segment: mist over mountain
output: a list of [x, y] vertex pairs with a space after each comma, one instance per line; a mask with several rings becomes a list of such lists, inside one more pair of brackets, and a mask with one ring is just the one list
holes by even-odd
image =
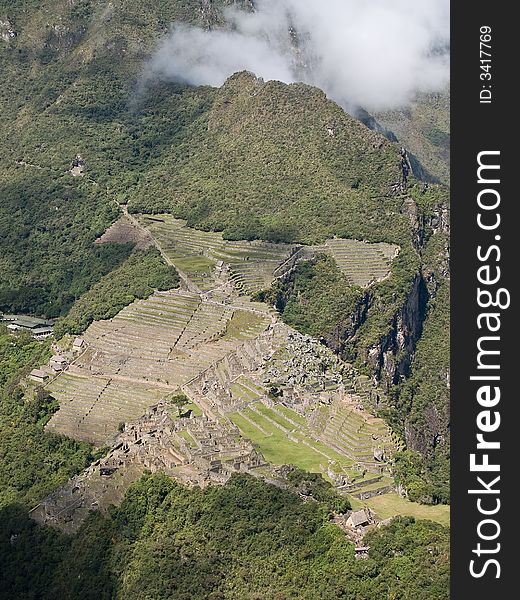
[[429, 0], [419, 3], [408, 0], [362, 2], [358, 0], [329, 0], [323, 3], [312, 0], [258, 0], [250, 11], [229, 6], [224, 12], [227, 29], [201, 28], [175, 22], [144, 69], [142, 85], [156, 79], [219, 87], [234, 72], [248, 70], [267, 80], [280, 80], [287, 83], [300, 81], [318, 86], [343, 107], [350, 109], [361, 106], [370, 111], [386, 110], [405, 106], [419, 93], [437, 92], [446, 88], [449, 76], [449, 1]]

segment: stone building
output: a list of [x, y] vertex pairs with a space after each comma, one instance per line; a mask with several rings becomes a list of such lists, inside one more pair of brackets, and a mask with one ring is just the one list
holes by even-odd
[[49, 366], [56, 372], [60, 372], [64, 370], [68, 365], [68, 361], [67, 360], [64, 356], [60, 355], [55, 355], [50, 359]]
[[43, 384], [47, 382], [49, 378], [49, 374], [46, 372], [40, 369], [33, 369], [30, 373], [28, 378], [37, 383]]
[[365, 527], [372, 523], [373, 519], [368, 509], [362, 509], [357, 511], [352, 512], [346, 521], [346, 525], [354, 529], [361, 527]]

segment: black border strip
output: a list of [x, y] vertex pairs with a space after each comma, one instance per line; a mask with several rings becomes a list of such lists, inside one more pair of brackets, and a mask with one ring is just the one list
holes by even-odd
[[[502, 599], [516, 596], [515, 576], [520, 570], [516, 564], [519, 553], [517, 539], [520, 494], [513, 489], [520, 481], [520, 421], [518, 417], [520, 374], [515, 343], [520, 334], [516, 313], [517, 303], [512, 281], [519, 270], [515, 262], [519, 257], [520, 237], [515, 218], [516, 206], [520, 199], [520, 169], [514, 163], [519, 150], [515, 150], [517, 122], [512, 85], [515, 72], [516, 45], [520, 39], [509, 3], [474, 0], [470, 3], [451, 2], [451, 111], [452, 133], [451, 187], [452, 209], [452, 315], [451, 326], [452, 364], [451, 381], [452, 505], [451, 527], [452, 537], [452, 599], [457, 600]], [[489, 462], [500, 464], [500, 472], [479, 473], [470, 471], [470, 454], [477, 452], [477, 462], [481, 462], [483, 450], [476, 450], [479, 412], [485, 410], [477, 401], [477, 390], [486, 382], [469, 380], [472, 375], [498, 374], [500, 378], [501, 399], [496, 407], [486, 409], [500, 412], [500, 428], [485, 437], [500, 442], [500, 450], [488, 450]], [[499, 350], [500, 371], [477, 370], [477, 341], [480, 335], [490, 335], [476, 326], [480, 312], [500, 312], [501, 330], [493, 335], [501, 337], [494, 347]], [[485, 288], [478, 282], [477, 269], [484, 264], [491, 265], [491, 274], [495, 276], [497, 265], [501, 271], [501, 281], [489, 291], [501, 287], [511, 291], [511, 306], [507, 309], [483, 309], [477, 305], [477, 287]], [[500, 213], [501, 223], [495, 231], [483, 231], [477, 224], [478, 208], [477, 197], [483, 186], [495, 189], [500, 197], [500, 207], [483, 215], [490, 219], [492, 214]], [[478, 154], [484, 151], [501, 151], [485, 161], [500, 163], [499, 184], [479, 184], [477, 180]], [[480, 58], [480, 27], [491, 26], [491, 80], [483, 79]], [[501, 532], [495, 540], [480, 540], [477, 530], [480, 522], [487, 518], [497, 520]], [[477, 475], [489, 482], [499, 475], [501, 480], [492, 489], [501, 489], [499, 494], [468, 494], [468, 490], [479, 488]], [[493, 243], [500, 247], [501, 257], [497, 263], [497, 251], [492, 252], [488, 261], [478, 261], [477, 246], [481, 246], [483, 256]], [[500, 566], [500, 577], [496, 578], [498, 565], [489, 563], [479, 579], [470, 574], [470, 562], [473, 558], [475, 573], [482, 573], [487, 559], [496, 560]], [[482, 509], [493, 510], [500, 503], [500, 509], [495, 516], [483, 516], [476, 505], [480, 496]], [[480, 103], [480, 93], [484, 89], [492, 90], [492, 103]], [[493, 538], [496, 528], [493, 523], [482, 525], [481, 533]], [[481, 548], [491, 553], [478, 556], [474, 551], [480, 541]], [[481, 173], [492, 180], [492, 172]], [[491, 192], [484, 199], [491, 200]]]

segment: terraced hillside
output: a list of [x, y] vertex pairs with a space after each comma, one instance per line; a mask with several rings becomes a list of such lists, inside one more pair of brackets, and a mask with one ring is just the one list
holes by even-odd
[[[243, 407], [230, 415], [231, 420], [238, 426], [244, 436], [254, 441], [268, 460], [274, 464], [293, 464], [310, 471], [320, 472], [351, 493], [356, 493], [361, 485], [368, 481], [372, 484], [383, 482], [380, 486], [373, 485], [372, 489], [377, 492], [392, 482], [385, 470], [385, 460], [394, 450], [395, 446], [387, 426], [382, 420], [363, 415], [347, 402], [338, 400], [334, 409], [342, 415], [338, 419], [332, 411], [331, 422], [322, 432], [316, 428], [315, 407], [307, 416], [283, 404], [272, 403], [265, 395], [259, 395], [246, 383], [232, 389], [233, 395], [238, 394], [244, 402]], [[378, 461], [373, 457], [377, 450], [381, 451]]]
[[[228, 459], [229, 443], [221, 444], [224, 437], [244, 449], [249, 469], [259, 469], [259, 474], [275, 478], [277, 465], [290, 464], [321, 474], [344, 492], [363, 500], [395, 490], [388, 461], [399, 444], [383, 421], [364, 411], [378, 394], [369, 378], [357, 376], [354, 370], [313, 338], [302, 335], [280, 321], [268, 306], [252, 302], [241, 293], [263, 287], [279, 272], [292, 267], [299, 252], [305, 255], [328, 250], [357, 285], [367, 285], [386, 276], [398, 247], [387, 244], [368, 244], [351, 240], [331, 240], [318, 248], [254, 242], [225, 241], [221, 234], [198, 231], [188, 228], [185, 222], [164, 215], [130, 220], [147, 231], [163, 257], [183, 270], [183, 289], [156, 293], [121, 310], [113, 319], [93, 322], [84, 335], [86, 350], [47, 387], [61, 407], [47, 425], [47, 429], [102, 446], [115, 443], [118, 431], [139, 422], [159, 404], [167, 406], [173, 395], [184, 394], [184, 407], [194, 415], [204, 441], [198, 447], [189, 428], [172, 433], [171, 427], [161, 431], [165, 439], [146, 434], [137, 454], [140, 470], [148, 465], [169, 464], [163, 455], [165, 446], [184, 449], [171, 474], [183, 481], [205, 480], [225, 481], [230, 474], [221, 468]], [[63, 500], [78, 524], [84, 517], [85, 499], [79, 511], [58, 493], [58, 508]], [[92, 490], [87, 480], [84, 498], [99, 497], [96, 477]], [[111, 484], [104, 485], [102, 496], [112, 497]], [[182, 413], [173, 408], [167, 411], [175, 421]], [[209, 453], [201, 464], [200, 452]], [[135, 459], [124, 458], [134, 468]]]
[[367, 287], [372, 284], [381, 281], [390, 275], [392, 261], [397, 256], [399, 249], [396, 245], [384, 243], [371, 244], [352, 240], [335, 238], [325, 242], [324, 250], [332, 255], [341, 270], [347, 278], [350, 284], [362, 287]]
[[63, 375], [59, 376], [50, 388], [60, 401], [60, 410], [47, 425], [49, 429], [100, 444], [110, 440], [117, 431], [118, 424], [123, 421], [131, 421], [143, 414], [145, 409], [170, 392], [186, 384], [213, 364], [238, 348], [244, 341], [258, 336], [272, 320], [269, 315], [215, 303], [201, 301], [200, 296], [176, 290], [168, 293], [156, 293], [146, 300], [135, 302], [120, 312], [114, 319], [95, 322], [88, 328], [84, 336], [88, 346], [86, 350]]
[[[266, 305], [251, 302], [241, 294], [262, 290], [278, 276], [294, 266], [297, 260], [322, 252], [331, 254], [352, 285], [367, 286], [388, 276], [399, 247], [389, 244], [374, 244], [335, 238], [320, 246], [308, 246], [225, 240], [221, 233], [197, 231], [169, 215], [127, 217], [154, 243], [164, 258], [181, 270], [184, 289], [156, 293], [123, 309], [112, 319], [92, 323], [83, 336], [88, 348], [48, 388], [60, 403], [60, 409], [48, 423], [48, 429], [100, 445], [112, 442], [122, 423], [135, 422], [151, 406], [182, 390], [198, 413], [214, 422], [233, 423], [242, 436], [252, 442], [272, 465], [294, 464], [304, 469], [319, 472], [347, 492], [364, 499], [393, 490], [387, 462], [398, 444], [383, 421], [366, 413], [363, 407], [372, 404], [373, 383], [358, 376], [326, 347], [282, 324]], [[280, 399], [274, 403], [269, 387], [276, 385]], [[189, 434], [180, 434], [189, 448]]]
[[327, 410], [322, 412], [314, 422], [322, 439], [329, 445], [336, 450], [349, 456], [367, 468], [377, 468], [378, 462], [374, 455], [374, 450], [382, 452], [379, 457], [383, 458], [385, 450], [393, 449], [394, 443], [388, 427], [385, 422], [362, 411], [347, 403], [336, 400], [331, 407], [327, 407]]
[[186, 222], [175, 218], [170, 215], [157, 215], [153, 217], [141, 216], [141, 221], [158, 241], [166, 254], [179, 269], [183, 271], [203, 290], [211, 289], [222, 270], [223, 264], [229, 271], [229, 278], [237, 290], [249, 295], [270, 286], [274, 278], [274, 272], [282, 263], [288, 259], [296, 247], [288, 244], [275, 244], [258, 240], [250, 241], [225, 241], [220, 233], [201, 231], [187, 227]]
[[319, 472], [348, 493], [370, 497], [393, 489], [393, 480], [389, 477], [386, 461], [394, 452], [396, 445], [387, 426], [383, 421], [356, 409], [353, 396], [337, 397], [332, 407], [310, 405], [305, 413], [297, 410], [284, 403], [277, 403], [268, 398], [266, 392], [251, 379], [239, 378], [231, 387], [232, 395], [241, 402], [240, 408], [229, 415], [234, 424], [238, 426], [244, 436], [254, 441], [264, 456], [275, 465], [290, 463], [310, 471]]
[[203, 290], [210, 290], [223, 275], [229, 269], [229, 280], [240, 293], [250, 294], [269, 288], [275, 278], [280, 276], [298, 260], [308, 258], [317, 252], [325, 252], [333, 257], [350, 284], [365, 287], [382, 280], [390, 275], [392, 262], [399, 252], [399, 246], [386, 243], [368, 243], [355, 240], [335, 238], [326, 241], [322, 246], [307, 246], [269, 243], [257, 240], [251, 241], [234, 241], [224, 240], [221, 233], [200, 231], [187, 226], [186, 222], [166, 215], [140, 216], [140, 223], [147, 228], [173, 263]]
[[247, 342], [234, 353], [228, 355], [182, 389], [211, 419], [230, 419], [239, 429], [243, 437], [251, 440], [266, 459], [273, 465], [293, 464], [310, 471], [319, 472], [349, 493], [361, 493], [361, 486], [370, 485], [363, 493], [371, 496], [394, 488], [389, 475], [388, 461], [399, 444], [383, 420], [372, 416], [364, 410], [363, 405], [370, 402], [371, 387], [365, 379], [358, 377], [329, 350], [307, 336], [303, 336], [278, 321], [269, 328], [264, 335]]
[[[387, 460], [394, 450], [395, 442], [384, 422], [364, 412], [361, 404], [369, 399], [371, 385], [351, 376], [350, 370], [329, 350], [278, 321], [267, 309], [233, 295], [223, 304], [209, 300], [206, 294], [177, 290], [169, 292], [158, 292], [125, 308], [114, 319], [94, 322], [85, 333], [86, 349], [67, 370], [49, 385], [49, 390], [59, 401], [60, 409], [47, 425], [48, 429], [101, 446], [113, 440], [122, 422], [135, 422], [150, 407], [182, 388], [199, 414], [208, 415], [213, 421], [234, 422], [244, 438], [251, 440], [272, 465], [292, 463], [306, 469], [320, 472], [354, 494], [366, 485], [369, 496], [393, 488], [386, 474]], [[281, 389], [280, 400], [274, 403], [265, 380]]]
[[91, 442], [100, 447], [112, 438], [117, 429], [118, 424], [126, 420], [130, 421], [137, 420], [151, 404], [156, 403], [167, 394], [168, 390], [134, 382], [115, 381], [107, 377], [85, 377], [66, 373], [57, 378], [48, 388], [50, 392], [60, 403], [60, 409], [47, 425], [49, 431], [61, 433], [75, 439]]

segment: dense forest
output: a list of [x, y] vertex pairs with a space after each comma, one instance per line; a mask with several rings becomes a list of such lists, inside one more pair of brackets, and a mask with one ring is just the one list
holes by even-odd
[[15, 313], [19, 312], [56, 317], [67, 312], [76, 300], [104, 275], [122, 263], [131, 252], [131, 247], [123, 244], [92, 245], [94, 241], [114, 219], [119, 212], [116, 206], [107, 202], [106, 195], [90, 185], [81, 184], [69, 177], [50, 172], [20, 168], [11, 173], [9, 177], [0, 178], [0, 254], [0, 311]]
[[169, 290], [177, 287], [179, 280], [177, 273], [174, 268], [166, 265], [156, 248], [143, 251], [136, 251], [118, 268], [109, 273], [97, 283], [87, 292], [79, 298], [67, 315], [57, 322], [53, 333], [59, 339], [67, 333], [76, 334], [83, 332], [92, 321], [112, 318], [123, 308], [137, 299], [146, 298], [152, 294], [154, 290]]
[[303, 84], [286, 85], [279, 82], [264, 82], [245, 72], [234, 75], [215, 93], [211, 107], [186, 128], [185, 137], [163, 154], [162, 159], [141, 178], [137, 192], [129, 201], [130, 210], [141, 212], [171, 211], [197, 228], [223, 230], [225, 237], [248, 239], [254, 237], [275, 241], [318, 242], [334, 235], [377, 241], [393, 241], [406, 231], [406, 220], [399, 211], [402, 200], [398, 194], [391, 194], [392, 186], [399, 186], [401, 177], [399, 149], [348, 115], [336, 104], [328, 100], [322, 91]]
[[348, 337], [348, 332], [353, 333], [355, 329], [354, 316], [360, 310], [363, 299], [363, 289], [350, 285], [332, 257], [320, 253], [315, 259], [300, 263], [287, 280], [277, 280], [270, 289], [259, 293], [257, 298], [274, 305], [281, 313], [285, 322], [306, 334], [329, 340], [331, 345], [335, 342], [339, 346], [340, 338]]
[[364, 600], [447, 600], [449, 571], [448, 530], [434, 523], [406, 518], [395, 519], [391, 524], [371, 532], [364, 539], [371, 548], [370, 559], [356, 560], [353, 546], [338, 527], [330, 522], [331, 513], [326, 504], [313, 500], [303, 501], [292, 490], [283, 490], [245, 475], [236, 475], [224, 486], [188, 489], [161, 475], [145, 477], [130, 489], [121, 505], [105, 517], [94, 513], [76, 536], [69, 537], [35, 525], [13, 506], [0, 512], [0, 571], [4, 580], [0, 598], [48, 599], [201, 600], [285, 599]]

